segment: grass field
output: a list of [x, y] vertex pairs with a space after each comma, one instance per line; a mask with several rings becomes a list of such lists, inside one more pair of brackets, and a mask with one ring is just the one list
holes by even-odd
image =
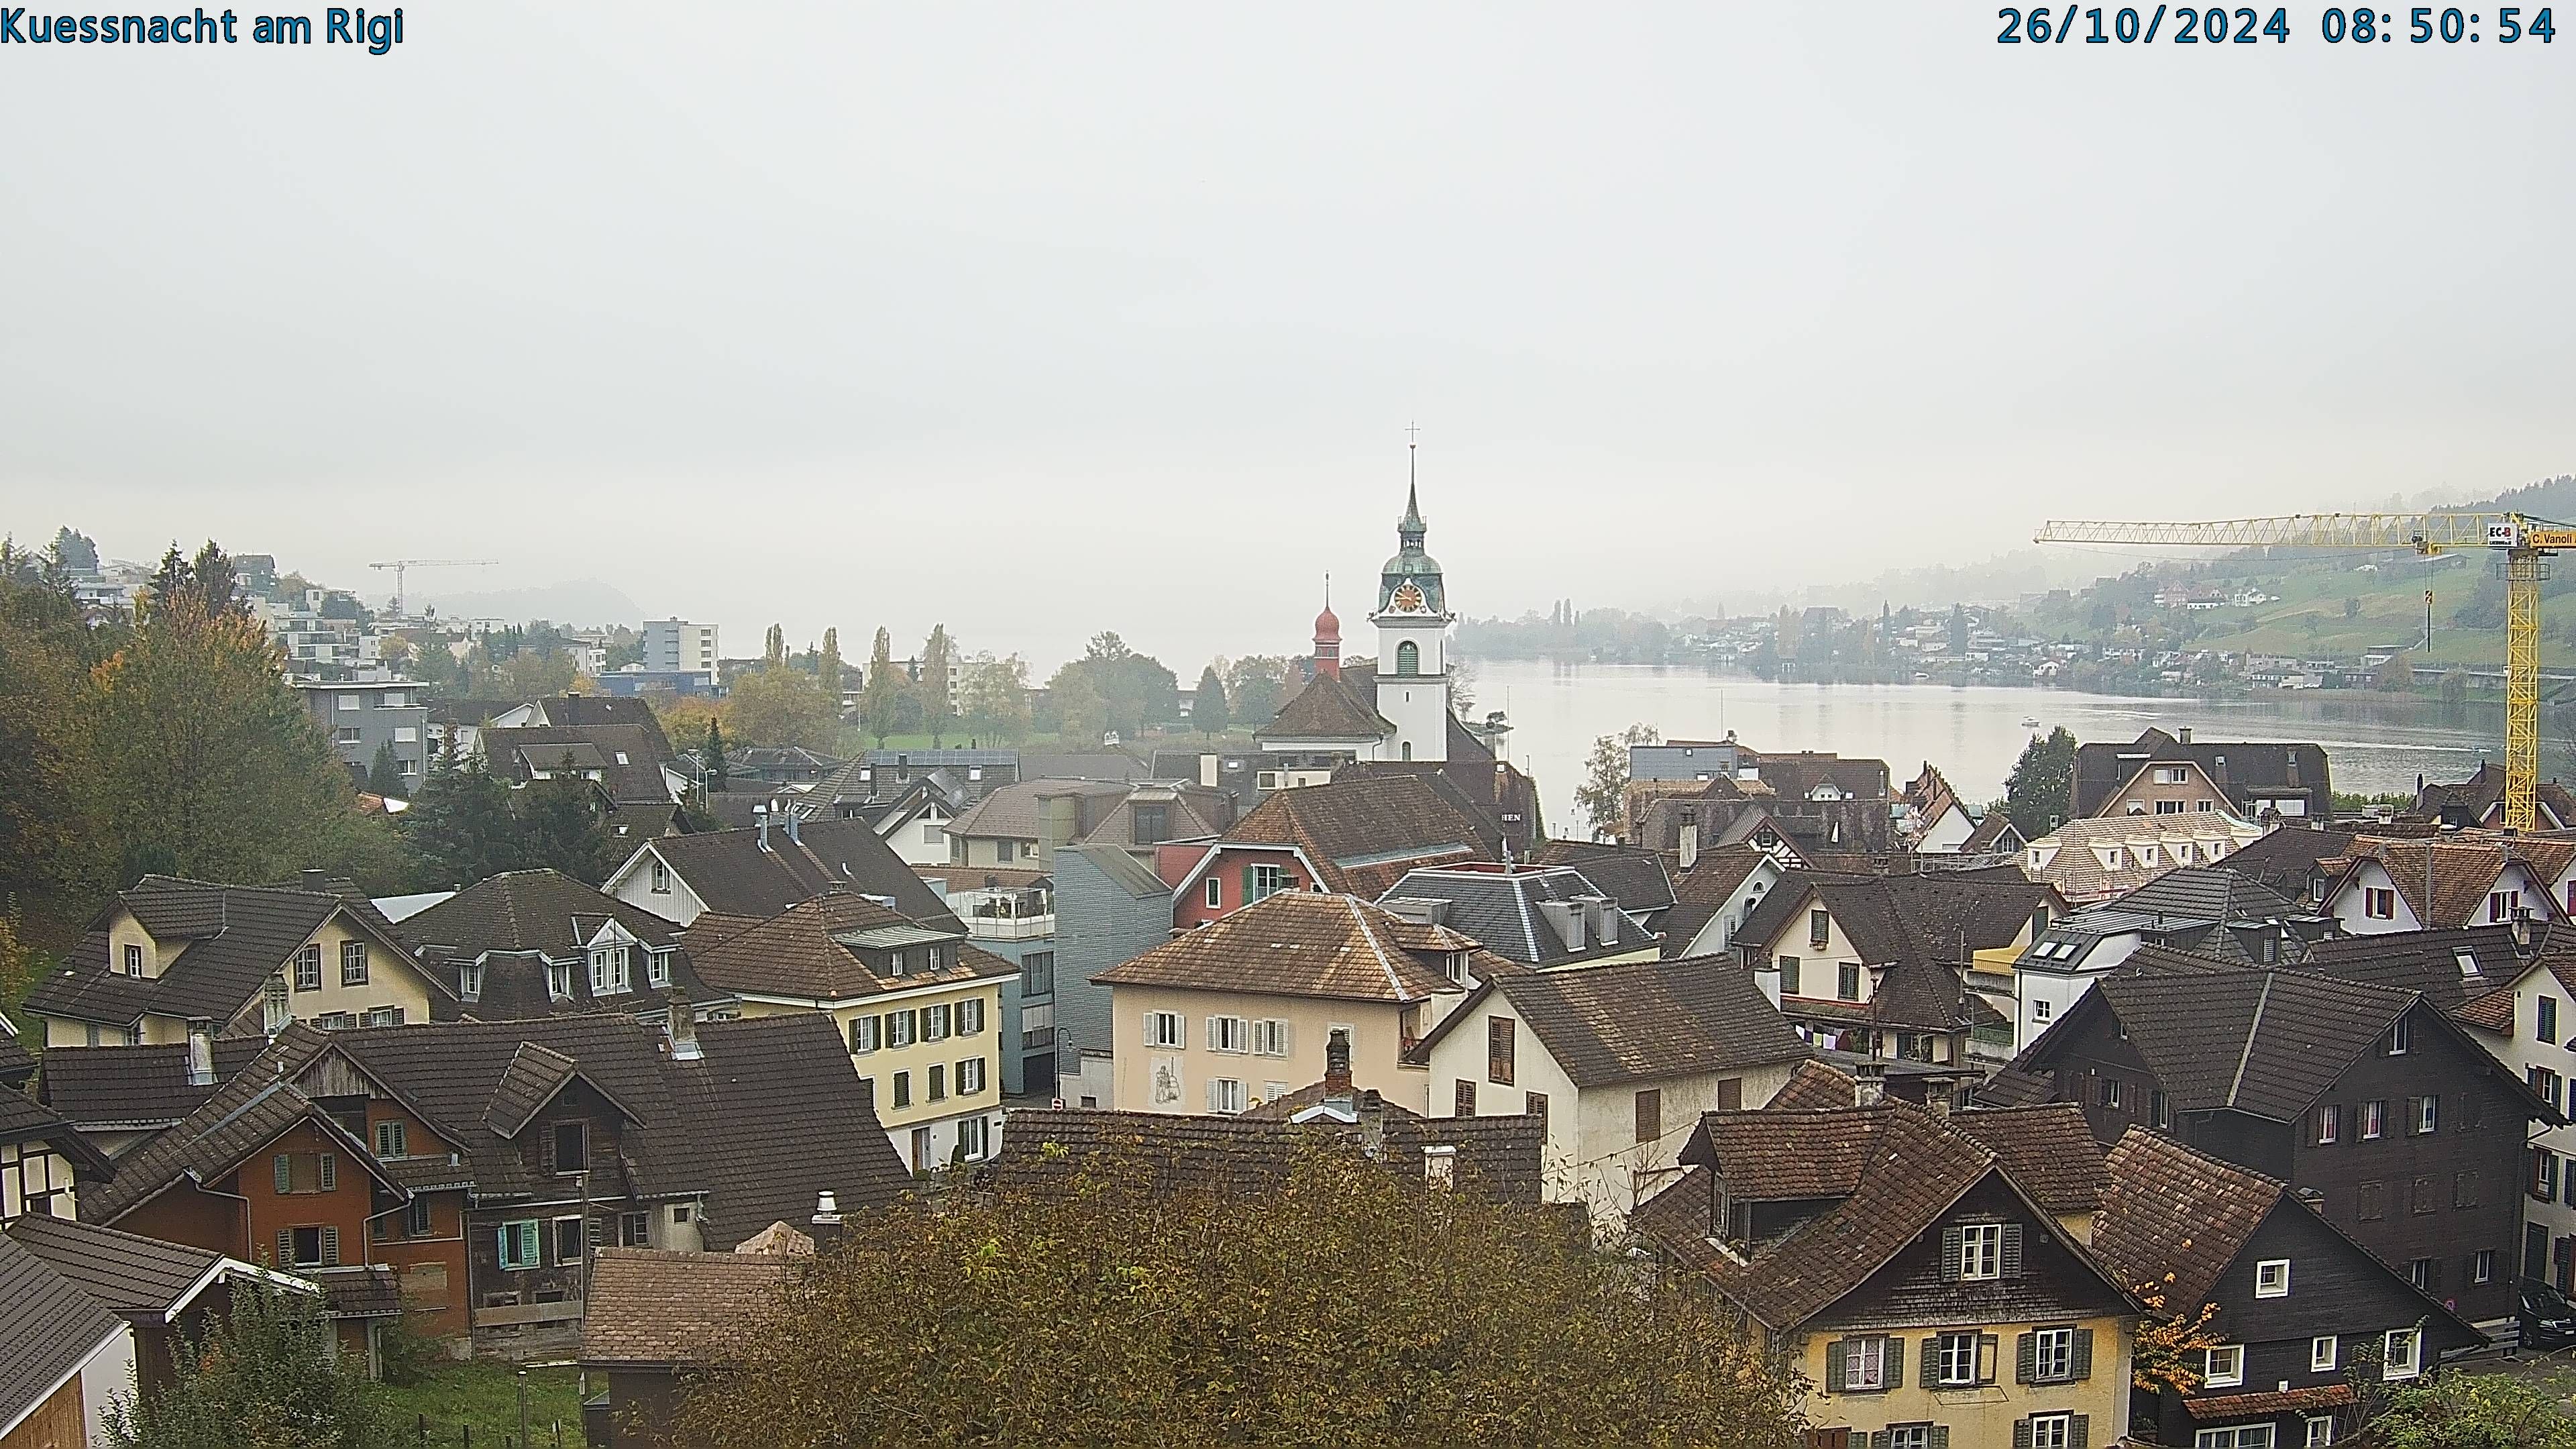
[[[516, 1369], [504, 1363], [479, 1361], [442, 1364], [420, 1383], [404, 1387], [377, 1385], [373, 1391], [396, 1418], [402, 1431], [399, 1444], [454, 1449], [466, 1444], [501, 1449], [504, 1444], [517, 1444], [520, 1423]], [[554, 1449], [556, 1424], [561, 1426], [560, 1443], [568, 1448], [583, 1445], [577, 1371], [569, 1368], [530, 1369], [527, 1374], [530, 1445], [520, 1449]]]

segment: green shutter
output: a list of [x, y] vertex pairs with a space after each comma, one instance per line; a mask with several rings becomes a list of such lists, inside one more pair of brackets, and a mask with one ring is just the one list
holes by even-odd
[[1892, 1449], [1892, 1436], [1890, 1430], [1871, 1431], [1867, 1436], [1869, 1449]]
[[1925, 1338], [1922, 1343], [1919, 1381], [1922, 1386], [1928, 1388], [1937, 1386], [1941, 1381], [1940, 1368], [1940, 1353], [1941, 1335], [1935, 1334]]
[[1949, 1426], [1936, 1424], [1929, 1427], [1929, 1449], [1949, 1449]]
[[2015, 1383], [2020, 1384], [2031, 1384], [2037, 1381], [2036, 1332], [2024, 1332], [2016, 1336], [2016, 1368]]
[[2082, 1414], [2071, 1415], [2070, 1434], [2070, 1449], [2089, 1449], [2089, 1416]]
[[280, 1229], [276, 1234], [276, 1252], [272, 1267], [279, 1269], [284, 1269], [292, 1266], [293, 1248], [292, 1231], [288, 1229]]
[[2031, 1449], [2033, 1436], [2031, 1422], [2027, 1417], [2013, 1421], [2013, 1449]]
[[1961, 1278], [1964, 1249], [1964, 1228], [1955, 1225], [1944, 1228], [1942, 1239], [1942, 1277], [1948, 1281], [1957, 1281]]
[[1241, 892], [1238, 897], [1238, 906], [1251, 904], [1253, 898], [1255, 867], [1245, 866], [1241, 873]]
[[1846, 1374], [1847, 1343], [1836, 1339], [1827, 1345], [1825, 1391], [1829, 1393], [1843, 1392]]
[[1883, 1359], [1885, 1364], [1886, 1386], [1889, 1390], [1902, 1389], [1904, 1382], [1905, 1341], [1900, 1338], [1890, 1337], [1884, 1340]]
[[2072, 1361], [2072, 1378], [2081, 1381], [2089, 1378], [2091, 1367], [2093, 1347], [2093, 1329], [2080, 1328], [2075, 1331]]
[[336, 1266], [340, 1264], [339, 1246], [339, 1236], [336, 1226], [324, 1225], [320, 1231], [321, 1245], [321, 1262], [327, 1266]]
[[292, 1154], [278, 1154], [273, 1157], [273, 1186], [276, 1193], [282, 1195], [292, 1193]]

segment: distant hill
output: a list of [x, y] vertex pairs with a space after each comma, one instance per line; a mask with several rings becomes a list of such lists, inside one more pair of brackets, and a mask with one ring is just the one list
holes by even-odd
[[595, 580], [580, 580], [529, 588], [472, 592], [425, 588], [415, 590], [424, 606], [434, 606], [439, 616], [455, 618], [493, 618], [517, 623], [541, 619], [565, 626], [638, 625], [644, 618], [644, 610], [615, 586]]

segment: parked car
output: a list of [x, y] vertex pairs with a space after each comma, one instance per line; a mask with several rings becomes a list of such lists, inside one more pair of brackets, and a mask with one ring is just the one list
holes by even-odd
[[2545, 1281], [2525, 1278], [2519, 1286], [2519, 1314], [2520, 1348], [2534, 1351], [2547, 1352], [2576, 1345], [2576, 1302]]

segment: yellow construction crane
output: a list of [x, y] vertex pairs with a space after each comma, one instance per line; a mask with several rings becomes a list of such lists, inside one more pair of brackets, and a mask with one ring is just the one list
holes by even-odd
[[388, 612], [396, 618], [401, 618], [408, 599], [406, 584], [407, 569], [411, 567], [480, 566], [498, 564], [497, 560], [400, 559], [391, 561], [371, 562], [366, 566], [373, 570], [393, 569], [396, 574], [396, 587]]
[[2220, 521], [2171, 523], [2051, 520], [2034, 535], [2037, 542], [2241, 548], [2260, 547], [2411, 549], [2423, 555], [2483, 548], [2502, 553], [2506, 586], [2506, 748], [2505, 825], [2512, 830], [2535, 829], [2539, 744], [2540, 585], [2548, 575], [2547, 557], [2561, 549], [2576, 548], [2576, 528], [2512, 513], [2461, 512], [2449, 513], [2310, 514]]

